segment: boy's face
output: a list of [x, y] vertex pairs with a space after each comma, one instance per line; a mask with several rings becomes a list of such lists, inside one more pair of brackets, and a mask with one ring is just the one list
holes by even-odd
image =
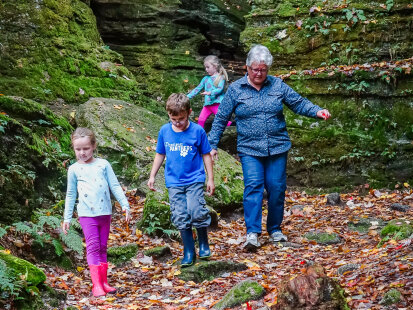
[[169, 113], [168, 114], [171, 121], [174, 127], [180, 130], [183, 130], [187, 128], [189, 120], [189, 116], [192, 110], [188, 111], [190, 112], [185, 111], [181, 112], [177, 115], [173, 115]]

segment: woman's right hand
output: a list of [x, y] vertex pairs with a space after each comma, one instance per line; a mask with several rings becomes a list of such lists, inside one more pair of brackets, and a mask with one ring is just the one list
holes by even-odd
[[62, 225], [62, 229], [64, 234], [66, 235], [68, 232], [70, 227], [70, 223], [68, 222], [63, 222]]

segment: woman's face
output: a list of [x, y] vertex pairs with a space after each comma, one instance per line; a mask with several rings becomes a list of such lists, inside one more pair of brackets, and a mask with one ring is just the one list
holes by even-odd
[[263, 84], [266, 79], [268, 71], [268, 67], [266, 64], [253, 62], [251, 66], [247, 66], [248, 75], [251, 83], [255, 85], [260, 86]]

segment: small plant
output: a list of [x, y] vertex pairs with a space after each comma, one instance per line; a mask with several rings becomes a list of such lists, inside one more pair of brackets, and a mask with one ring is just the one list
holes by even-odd
[[[66, 235], [62, 232], [56, 235], [56, 232], [60, 230], [61, 220], [59, 216], [50, 215], [50, 211], [45, 210], [35, 211], [35, 219], [36, 223], [28, 222], [19, 222], [12, 225], [17, 233], [29, 235], [38, 243], [42, 246], [46, 243], [52, 243], [55, 249], [55, 253], [60, 256], [65, 252], [59, 239], [69, 248], [81, 255], [83, 255], [83, 239], [76, 231], [80, 226], [74, 218], [72, 221], [69, 231]], [[1, 236], [2, 231], [0, 231]]]
[[18, 297], [19, 293], [23, 286], [23, 281], [19, 280], [17, 276], [10, 270], [12, 269], [8, 269], [4, 261], [0, 260], [0, 291], [2, 292], [0, 296], [1, 299], [12, 299]]
[[347, 20], [347, 23], [345, 27], [344, 25], [344, 31], [346, 32], [348, 31], [357, 24], [361, 22], [366, 20], [366, 18], [363, 10], [358, 10], [353, 8], [351, 9], [344, 9], [343, 12], [344, 14], [342, 18], [346, 20]]
[[386, 0], [386, 5], [387, 11], [389, 11], [393, 8], [394, 4], [394, 0]]

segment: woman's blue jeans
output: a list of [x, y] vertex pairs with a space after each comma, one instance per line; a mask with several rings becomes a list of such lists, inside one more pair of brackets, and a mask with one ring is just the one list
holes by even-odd
[[286, 188], [286, 172], [287, 156], [288, 152], [283, 153], [270, 156], [260, 157], [252, 156], [243, 154], [239, 154], [241, 161], [243, 172], [245, 189], [243, 198], [244, 216], [246, 224], [247, 233], [262, 233], [262, 228], [261, 224], [262, 220], [262, 206], [264, 187], [268, 195], [268, 205], [267, 228], [268, 233], [270, 234], [276, 231], [281, 231], [281, 224], [283, 220], [285, 194]]

